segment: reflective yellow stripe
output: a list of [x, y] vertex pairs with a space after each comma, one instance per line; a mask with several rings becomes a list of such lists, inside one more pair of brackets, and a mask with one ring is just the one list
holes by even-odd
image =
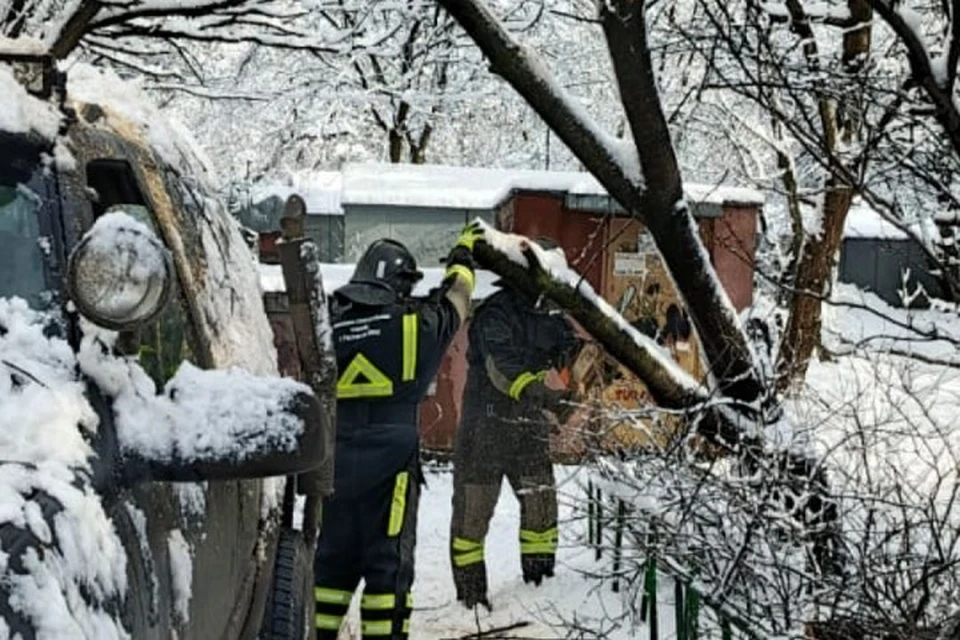
[[403, 315], [403, 362], [402, 381], [411, 381], [415, 379], [416, 375], [418, 340], [418, 320], [417, 315], [414, 313]]
[[537, 381], [541, 381], [545, 380], [547, 372], [543, 371], [535, 374], [531, 372], [527, 371], [518, 375], [511, 385], [508, 391], [508, 396], [516, 400], [518, 400], [523, 390], [530, 384]]
[[387, 535], [391, 537], [397, 536], [400, 532], [403, 524], [406, 502], [406, 495], [409, 477], [409, 473], [405, 471], [397, 473], [390, 512]]
[[412, 593], [407, 593], [406, 598], [406, 608], [411, 609], [413, 608], [413, 598]]
[[[384, 397], [393, 395], [393, 382], [383, 373], [365, 356], [361, 353], [357, 353], [337, 382], [337, 398], [342, 399], [347, 399], [363, 397]], [[357, 382], [357, 378], [364, 378], [365, 382]]]
[[342, 622], [343, 616], [336, 616], [324, 614], [315, 614], [315, 628], [323, 630], [339, 630]]
[[483, 543], [463, 538], [455, 537], [452, 542], [452, 548], [456, 551], [469, 551], [479, 549], [483, 547]]
[[484, 551], [482, 548], [477, 550], [458, 554], [454, 554], [453, 559], [454, 565], [458, 567], [463, 567], [479, 563], [484, 560]]
[[341, 590], [322, 587], [315, 587], [315, 601], [321, 603], [334, 604], [349, 605], [353, 595], [352, 592]]
[[530, 530], [521, 529], [519, 533], [521, 541], [541, 542], [554, 541], [558, 538], [558, 527], [553, 527], [542, 532]]
[[361, 631], [363, 636], [388, 636], [392, 634], [392, 621], [388, 620], [377, 620], [373, 621], [361, 621]]
[[410, 628], [410, 619], [405, 619], [402, 626], [402, 632], [406, 634], [409, 634]]
[[396, 598], [395, 594], [363, 594], [361, 601], [361, 607], [365, 609], [376, 610], [384, 610], [394, 608], [396, 604]]
[[475, 287], [475, 275], [473, 270], [466, 266], [461, 264], [453, 264], [448, 267], [445, 273], [445, 279], [451, 275], [463, 277], [467, 283], [469, 288], [469, 292], [472, 293]]
[[542, 532], [520, 529], [520, 538], [521, 542], [520, 547], [521, 554], [555, 554], [558, 543], [558, 529], [555, 526]]
[[557, 543], [540, 542], [534, 543], [521, 543], [520, 548], [521, 554], [556, 554]]

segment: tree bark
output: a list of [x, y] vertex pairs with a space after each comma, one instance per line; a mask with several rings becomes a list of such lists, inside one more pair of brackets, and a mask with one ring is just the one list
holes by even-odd
[[842, 236], [845, 221], [853, 196], [852, 188], [831, 181], [824, 198], [822, 217], [822, 229], [819, 235], [807, 239], [803, 246], [802, 257], [799, 263], [789, 318], [781, 342], [778, 365], [778, 391], [784, 391], [792, 384], [803, 379], [811, 357], [821, 343], [822, 315], [822, 302], [829, 292], [829, 284]]
[[[723, 392], [741, 401], [755, 402], [765, 393], [748, 342], [698, 236], [689, 210], [683, 206], [682, 187], [646, 44], [643, 3], [616, 2], [617, 10], [601, 6], [602, 20], [624, 103], [635, 138], [635, 150], [604, 134], [573, 104], [545, 71], [533, 53], [515, 43], [480, 0], [439, 0], [475, 41], [491, 62], [492, 70], [511, 84], [621, 205], [646, 223], [695, 325], [706, 358]], [[635, 156], [643, 168], [643, 177], [629, 165]]]
[[101, 0], [83, 0], [79, 6], [63, 25], [59, 33], [50, 48], [51, 55], [60, 60], [65, 59], [76, 47], [87, 32], [88, 27], [101, 8]]
[[[829, 294], [836, 258], [841, 247], [845, 222], [857, 187], [844, 176], [857, 176], [863, 160], [859, 154], [848, 160], [838, 157], [839, 143], [852, 144], [860, 138], [862, 125], [862, 94], [854, 83], [849, 93], [840, 98], [843, 102], [846, 119], [841, 122], [837, 115], [836, 99], [828, 94], [819, 95], [818, 101], [824, 150], [835, 166], [846, 161], [826, 179], [821, 215], [820, 229], [804, 237], [800, 246], [789, 317], [781, 341], [777, 364], [777, 391], [782, 392], [804, 379], [810, 359], [821, 344], [822, 316], [822, 302]], [[867, 0], [847, 0], [853, 24], [859, 26], [844, 32], [842, 58], [845, 71], [853, 83], [870, 54], [872, 13]], [[788, 3], [792, 13], [793, 29], [804, 42], [810, 70], [815, 74], [819, 68], [819, 57], [813, 33], [798, 1], [794, 0]]]

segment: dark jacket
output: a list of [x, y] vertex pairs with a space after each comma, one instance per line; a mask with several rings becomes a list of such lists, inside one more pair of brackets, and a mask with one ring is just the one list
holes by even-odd
[[460, 325], [460, 316], [455, 306], [442, 290], [435, 290], [429, 297], [400, 299], [391, 294], [383, 304], [363, 304], [338, 290], [331, 299], [331, 317], [338, 368], [337, 439], [335, 479], [335, 494], [340, 498], [358, 495], [387, 480], [409, 465], [418, 452], [418, 407], [436, 374], [446, 349]]
[[479, 306], [470, 325], [468, 355], [469, 371], [464, 403], [464, 425], [468, 428], [490, 422], [544, 422], [539, 405], [532, 401], [531, 390], [542, 382], [548, 370], [568, 364], [580, 345], [572, 326], [561, 312], [535, 309], [533, 303], [517, 291], [507, 288], [496, 293]]

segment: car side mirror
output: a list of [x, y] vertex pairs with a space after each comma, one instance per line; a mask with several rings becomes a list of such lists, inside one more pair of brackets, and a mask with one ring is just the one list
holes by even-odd
[[[292, 396], [284, 410], [288, 417], [301, 423], [303, 429], [291, 439], [284, 435], [270, 433], [270, 424], [265, 424], [259, 429], [248, 429], [237, 435], [241, 440], [237, 446], [224, 446], [196, 447], [188, 452], [181, 446], [185, 443], [174, 441], [168, 450], [158, 450], [147, 447], [131, 446], [129, 442], [120, 442], [120, 473], [125, 484], [130, 485], [150, 481], [195, 482], [211, 480], [226, 480], [249, 479], [298, 474], [324, 468], [332, 464], [333, 454], [332, 438], [327, 435], [334, 430], [329, 418], [313, 393], [303, 392]], [[230, 431], [225, 425], [210, 425], [210, 431]]]
[[111, 417], [114, 429], [99, 429], [95, 447], [100, 461], [98, 473], [104, 483], [128, 486], [148, 481], [197, 481], [258, 478], [332, 470], [335, 436], [334, 416], [326, 399], [318, 397], [309, 387], [290, 379], [256, 375], [241, 369], [202, 370], [185, 361], [160, 395], [154, 393], [152, 383], [137, 363], [89, 351], [81, 355], [82, 368], [99, 393], [91, 394], [110, 406], [97, 413]]

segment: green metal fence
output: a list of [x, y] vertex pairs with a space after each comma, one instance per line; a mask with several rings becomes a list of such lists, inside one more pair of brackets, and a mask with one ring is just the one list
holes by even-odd
[[[646, 560], [643, 575], [640, 610], [640, 620], [647, 626], [650, 640], [697, 640], [699, 633], [701, 609], [700, 595], [696, 588], [679, 578], [674, 577], [674, 608], [675, 636], [661, 636], [659, 614], [657, 603], [660, 573], [656, 556], [652, 553]], [[624, 535], [630, 506], [622, 499], [608, 496], [606, 503], [601, 488], [592, 482], [588, 482], [587, 489], [588, 494], [587, 507], [588, 544], [594, 547], [596, 561], [601, 559], [605, 548], [604, 543], [605, 533], [612, 538], [612, 591], [620, 592], [620, 573], [623, 567], [624, 547]], [[730, 622], [718, 615], [722, 640], [734, 640]]]

